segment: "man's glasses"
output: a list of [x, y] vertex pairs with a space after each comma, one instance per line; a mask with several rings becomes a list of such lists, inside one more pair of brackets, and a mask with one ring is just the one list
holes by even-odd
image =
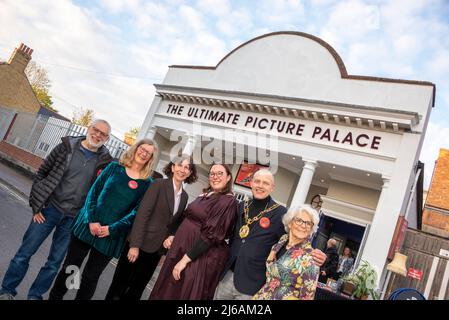
[[109, 134], [105, 133], [94, 126], [91, 127], [94, 132], [94, 134], [99, 136], [103, 139], [105, 139], [109, 137]]
[[304, 226], [308, 228], [312, 228], [314, 225], [315, 224], [311, 221], [306, 221], [300, 218], [294, 218], [293, 220], [296, 225], [299, 226], [303, 225]]

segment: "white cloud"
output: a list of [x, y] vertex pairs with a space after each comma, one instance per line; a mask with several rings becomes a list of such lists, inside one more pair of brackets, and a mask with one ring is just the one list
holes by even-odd
[[208, 14], [209, 13], [216, 16], [229, 16], [231, 9], [231, 5], [229, 1], [227, 0], [198, 0], [197, 3], [197, 7], [201, 10]]
[[185, 5], [180, 7], [179, 12], [180, 10], [180, 15], [183, 20], [182, 23], [191, 28], [191, 30], [186, 30], [189, 31], [198, 32], [204, 29], [205, 27], [203, 21], [202, 14], [193, 8]]
[[329, 7], [339, 1], [337, 0], [310, 0], [312, 7]]
[[185, 39], [177, 39], [172, 45], [169, 58], [170, 64], [208, 65], [216, 65], [227, 52], [226, 47], [224, 42], [209, 32], [204, 31], [197, 33], [194, 37]]
[[[243, 32], [241, 31], [250, 30], [253, 28], [253, 23], [250, 12], [246, 8], [237, 9], [232, 11], [229, 15], [224, 15], [219, 18], [216, 24], [219, 31], [226, 36], [229, 37], [237, 36]], [[228, 18], [232, 16], [232, 19]]]
[[394, 37], [402, 36], [405, 33], [414, 33], [421, 34], [422, 28], [425, 21], [422, 13], [425, 8], [429, 5], [429, 1], [425, 0], [419, 0], [407, 1], [407, 5], [404, 5], [404, 1], [386, 1], [379, 7], [382, 13], [382, 26], [385, 32]]
[[100, 0], [99, 3], [102, 7], [111, 13], [115, 14], [119, 14], [124, 12], [125, 11], [129, 11], [134, 12], [138, 11], [142, 4], [141, 4], [140, 0]]
[[334, 44], [338, 45], [359, 40], [367, 36], [373, 32], [379, 30], [380, 26], [380, 18], [379, 7], [373, 5], [369, 5], [357, 0], [351, 0], [347, 1], [340, 1], [337, 5], [333, 7], [329, 14], [328, 20], [322, 31], [322, 35], [326, 38], [331, 39]]
[[397, 37], [393, 43], [395, 53], [398, 55], [402, 56], [402, 57], [411, 55], [414, 56], [420, 54], [416, 51], [420, 50], [421, 44], [420, 42], [419, 44], [418, 38], [413, 36], [409, 34], [405, 34], [398, 37]]
[[413, 65], [402, 60], [392, 52], [390, 44], [386, 40], [379, 39], [378, 41], [366, 42], [355, 42], [349, 45], [347, 50], [344, 61], [349, 74], [377, 76], [408, 79], [412, 79], [416, 77], [416, 70], [414, 70]]
[[429, 68], [432, 74], [438, 75], [439, 76], [443, 76], [447, 77], [449, 73], [449, 47], [433, 52], [432, 56], [426, 62], [426, 64]]
[[261, 24], [272, 27], [276, 26], [278, 30], [282, 30], [286, 25], [295, 24], [300, 22], [305, 19], [304, 8], [303, 3], [298, 0], [267, 0], [265, 1], [261, 1], [257, 3], [257, 9], [255, 9], [255, 13], [262, 22]]

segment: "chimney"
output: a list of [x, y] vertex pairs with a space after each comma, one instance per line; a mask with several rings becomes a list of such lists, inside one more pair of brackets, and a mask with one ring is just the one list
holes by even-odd
[[13, 53], [8, 62], [9, 65], [13, 68], [20, 73], [23, 73], [26, 67], [31, 59], [31, 55], [33, 51], [34, 50], [21, 43], [19, 47], [15, 49]]

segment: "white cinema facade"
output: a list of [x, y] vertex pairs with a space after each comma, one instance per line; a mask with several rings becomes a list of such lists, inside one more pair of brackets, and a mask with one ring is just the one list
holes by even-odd
[[[348, 75], [341, 59], [332, 47], [319, 38], [299, 32], [277, 32], [258, 37], [243, 44], [224, 57], [215, 67], [193, 66], [171, 66], [161, 84], [156, 84], [156, 94], [144, 122], [139, 138], [146, 137], [155, 139], [161, 149], [158, 170], [169, 161], [170, 153], [175, 146], [182, 145], [185, 152], [200, 156], [206, 152], [231, 165], [235, 177], [242, 161], [267, 163], [275, 171], [276, 187], [273, 197], [286, 206], [310, 202], [320, 194], [322, 218], [327, 222], [322, 225], [321, 244], [330, 236], [338, 238], [340, 245], [351, 245], [357, 253], [357, 261], [368, 260], [376, 267], [384, 279], [388, 252], [399, 215], [404, 215], [410, 219], [409, 226], [417, 225], [412, 215], [407, 212], [416, 176], [416, 167], [430, 113], [434, 102], [435, 88], [433, 83]], [[205, 184], [208, 165], [202, 164], [200, 168], [200, 182], [188, 188], [191, 202]], [[249, 189], [235, 185], [236, 194], [251, 194]], [[181, 141], [170, 141], [179, 136]]]

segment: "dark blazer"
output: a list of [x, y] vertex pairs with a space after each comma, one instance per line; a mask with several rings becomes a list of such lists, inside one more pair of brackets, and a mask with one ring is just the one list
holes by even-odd
[[[253, 295], [266, 283], [266, 260], [273, 245], [277, 243], [282, 235], [286, 233], [282, 220], [282, 216], [286, 213], [287, 209], [281, 205], [264, 216], [270, 219], [270, 224], [268, 228], [264, 229], [259, 224], [260, 220], [253, 223], [250, 227], [249, 235], [243, 239], [240, 238], [239, 233], [240, 228], [243, 224], [243, 206], [244, 202], [241, 202], [239, 208], [239, 215], [236, 223], [233, 237], [230, 248], [230, 257], [222, 274], [221, 279], [231, 267], [235, 261], [234, 272], [234, 286], [241, 293], [249, 295]], [[271, 197], [268, 206], [269, 207], [276, 203]]]
[[131, 232], [129, 236], [130, 247], [136, 247], [148, 253], [152, 253], [161, 250], [162, 243], [168, 235], [168, 229], [173, 220], [177, 220], [182, 215], [187, 204], [188, 196], [183, 189], [180, 202], [176, 215], [173, 215], [174, 205], [174, 195], [173, 180], [169, 178], [167, 179], [155, 179], [146, 192], [142, 200], [134, 221]]

